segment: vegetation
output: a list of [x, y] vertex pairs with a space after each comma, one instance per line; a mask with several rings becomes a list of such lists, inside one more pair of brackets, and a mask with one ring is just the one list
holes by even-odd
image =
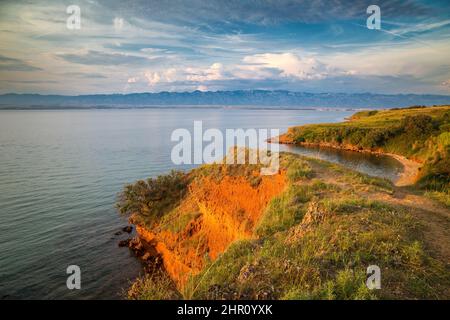
[[312, 143], [321, 144], [325, 143], [334, 146], [340, 146], [351, 147], [362, 150], [379, 151], [401, 155], [411, 159], [420, 161], [424, 164], [417, 182], [418, 186], [428, 191], [441, 192], [441, 198], [446, 196], [450, 187], [450, 106], [438, 106], [426, 108], [422, 106], [400, 109], [363, 111], [355, 114], [347, 122], [332, 124], [309, 125], [290, 128], [287, 136], [293, 143]]
[[[138, 220], [133, 222], [142, 224], [151, 227], [158, 219], [162, 217], [179, 203], [185, 194], [190, 178], [187, 174], [179, 171], [172, 171], [170, 174], [158, 176], [157, 178], [150, 178], [145, 181], [140, 180], [133, 184], [126, 185], [120, 195], [116, 206], [121, 214], [129, 215]], [[139, 214], [133, 215], [135, 213]]]
[[[181, 298], [190, 299], [394, 299], [450, 299], [450, 272], [447, 259], [436, 254], [423, 236], [424, 230], [420, 222], [412, 213], [410, 207], [396, 204], [392, 201], [374, 200], [375, 198], [390, 199], [396, 188], [389, 181], [360, 174], [337, 165], [289, 154], [281, 154], [281, 170], [286, 170], [288, 184], [282, 193], [272, 199], [253, 231], [253, 237], [233, 242], [227, 249], [214, 260], [210, 259], [200, 272], [192, 275], [184, 287], [177, 288], [166, 278], [147, 277], [134, 283], [128, 294], [128, 298], [139, 299]], [[366, 270], [369, 265], [377, 265], [381, 268], [382, 280], [381, 290], [369, 290], [366, 285]], [[194, 170], [189, 174], [190, 180], [207, 173], [220, 178], [226, 170], [217, 165], [211, 165]], [[251, 178], [254, 174], [243, 166], [230, 169], [229, 173]], [[177, 186], [183, 185], [184, 176], [173, 175], [169, 180]]]
[[181, 299], [182, 296], [179, 294], [172, 280], [163, 272], [159, 271], [156, 271], [152, 274], [148, 274], [142, 278], [138, 278], [131, 286], [126, 294], [127, 298], [131, 300], [174, 300]]

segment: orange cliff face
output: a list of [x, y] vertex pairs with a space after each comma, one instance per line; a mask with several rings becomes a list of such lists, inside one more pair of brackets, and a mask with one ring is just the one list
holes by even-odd
[[166, 227], [163, 222], [150, 230], [140, 226], [136, 227], [139, 238], [156, 249], [157, 253], [161, 255], [165, 269], [170, 276], [180, 288], [183, 287], [190, 275], [194, 275], [201, 271], [207, 261], [216, 259], [232, 242], [253, 237], [253, 232], [270, 200], [281, 193], [284, 189], [287, 182], [285, 172], [283, 171], [275, 175], [267, 176], [261, 176], [258, 186], [252, 186], [246, 177], [240, 176], [230, 176], [226, 175], [219, 181], [209, 177], [203, 177], [189, 184], [189, 192], [177, 208], [173, 220], [184, 221], [189, 221], [176, 231]]

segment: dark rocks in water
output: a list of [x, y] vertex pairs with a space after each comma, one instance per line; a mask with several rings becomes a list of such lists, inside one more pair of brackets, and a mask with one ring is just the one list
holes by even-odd
[[127, 233], [131, 233], [133, 229], [133, 227], [131, 226], [127, 226], [123, 228], [122, 227], [122, 231]]
[[128, 239], [119, 241], [118, 246], [121, 247], [127, 247], [131, 244], [129, 243], [133, 240], [130, 238]]
[[128, 247], [132, 252], [143, 264], [145, 273], [150, 274], [154, 274], [164, 269], [163, 264], [163, 260], [160, 254], [156, 250], [153, 245], [141, 240], [138, 236], [125, 240], [119, 241], [119, 247]]
[[145, 249], [142, 243], [139, 239], [140, 238], [133, 238], [129, 243], [129, 247], [134, 253], [137, 257], [141, 257], [146, 253], [145, 250]]
[[115, 235], [117, 236], [122, 234], [122, 231], [119, 231], [114, 234]]

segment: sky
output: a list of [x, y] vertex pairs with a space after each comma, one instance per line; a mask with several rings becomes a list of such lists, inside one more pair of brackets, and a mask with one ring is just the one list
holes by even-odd
[[[0, 5], [0, 93], [82, 94], [178, 91], [259, 90], [282, 90], [316, 92], [344, 92], [450, 94], [450, 1], [408, 0], [401, 1], [285, 0], [145, 0], [127, 1], [123, 0], [45, 1], [1, 0]], [[380, 29], [367, 28], [368, 6], [374, 4], [380, 8]], [[72, 22], [73, 15], [66, 10], [71, 4], [80, 7], [80, 29], [68, 28], [68, 19]]]

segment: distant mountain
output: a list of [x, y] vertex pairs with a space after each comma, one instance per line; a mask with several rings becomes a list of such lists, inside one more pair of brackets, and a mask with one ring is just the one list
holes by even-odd
[[321, 107], [368, 108], [381, 108], [404, 107], [414, 105], [435, 105], [450, 104], [450, 96], [422, 94], [397, 94], [393, 95], [364, 93], [353, 94], [341, 93], [316, 93], [281, 91], [250, 90], [240, 91], [221, 91], [213, 92], [209, 91], [144, 93], [122, 94], [104, 94], [71, 96], [30, 94], [8, 94], [0, 95], [0, 109], [13, 108], [99, 108], [138, 107], [157, 106], [184, 106], [188, 105], [199, 106], [213, 105], [238, 106], [251, 106], [309, 108]]

